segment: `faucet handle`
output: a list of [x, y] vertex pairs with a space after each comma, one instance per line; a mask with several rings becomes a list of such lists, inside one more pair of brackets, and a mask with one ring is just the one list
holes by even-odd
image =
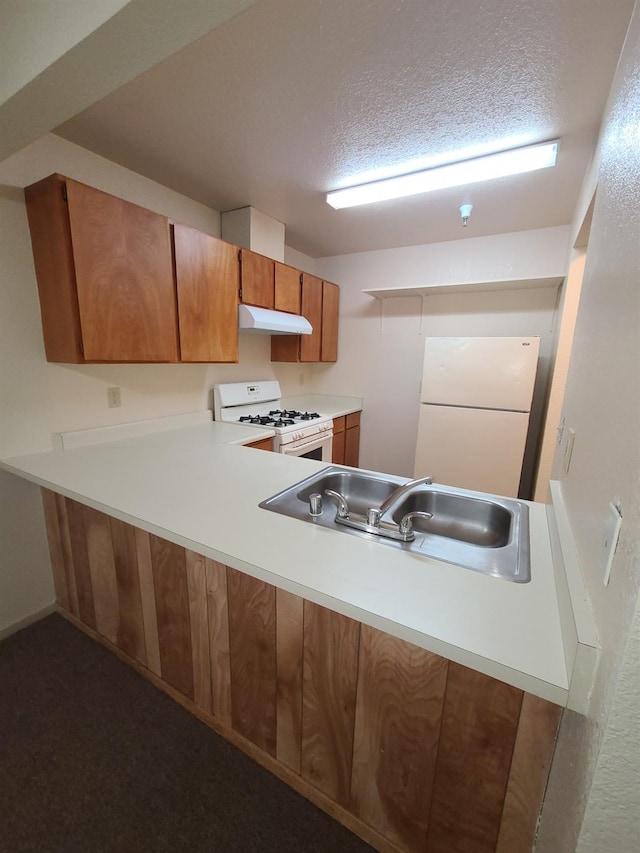
[[366, 517], [367, 521], [367, 525], [374, 527], [380, 527], [380, 521], [381, 513], [379, 508], [370, 507], [372, 508], [368, 508]]
[[412, 522], [414, 518], [432, 519], [433, 515], [432, 513], [423, 511], [414, 511], [408, 513], [402, 517], [399, 528], [401, 533], [406, 534], [413, 534], [413, 527]]
[[329, 489], [325, 489], [324, 494], [336, 500], [337, 504], [337, 518], [345, 518], [345, 519], [349, 517], [349, 510], [346, 498], [339, 492]]

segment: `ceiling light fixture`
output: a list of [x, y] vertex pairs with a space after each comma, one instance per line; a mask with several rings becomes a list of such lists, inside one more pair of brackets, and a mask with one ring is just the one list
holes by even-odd
[[462, 221], [463, 227], [466, 227], [473, 208], [473, 204], [462, 204], [459, 209]]
[[489, 155], [357, 186], [327, 192], [326, 202], [337, 209], [404, 197], [457, 186], [465, 185], [554, 166], [560, 140], [556, 140]]

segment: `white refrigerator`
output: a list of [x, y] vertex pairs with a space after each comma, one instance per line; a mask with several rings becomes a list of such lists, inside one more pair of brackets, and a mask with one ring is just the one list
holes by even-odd
[[424, 361], [414, 473], [416, 477], [432, 475], [435, 482], [458, 487], [517, 498], [535, 382], [540, 339], [536, 337], [433, 337], [425, 339]]

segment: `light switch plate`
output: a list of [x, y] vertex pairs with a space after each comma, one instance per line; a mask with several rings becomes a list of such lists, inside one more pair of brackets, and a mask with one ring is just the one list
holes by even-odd
[[608, 585], [610, 576], [613, 559], [617, 545], [622, 521], [622, 517], [618, 508], [613, 503], [609, 503], [608, 511], [605, 526], [602, 542], [602, 552], [604, 568], [603, 580], [604, 586]]

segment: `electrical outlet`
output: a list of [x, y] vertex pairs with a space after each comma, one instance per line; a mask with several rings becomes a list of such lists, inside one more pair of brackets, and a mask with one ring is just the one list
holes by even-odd
[[112, 387], [107, 389], [107, 397], [108, 407], [110, 408], [121, 407], [121, 392], [119, 387]]
[[569, 473], [576, 434], [574, 429], [569, 428], [564, 455], [564, 461], [563, 465], [565, 474]]
[[619, 537], [622, 520], [622, 516], [619, 507], [613, 503], [609, 503], [608, 511], [602, 542], [603, 582], [605, 586], [609, 583], [610, 574], [613, 560]]

